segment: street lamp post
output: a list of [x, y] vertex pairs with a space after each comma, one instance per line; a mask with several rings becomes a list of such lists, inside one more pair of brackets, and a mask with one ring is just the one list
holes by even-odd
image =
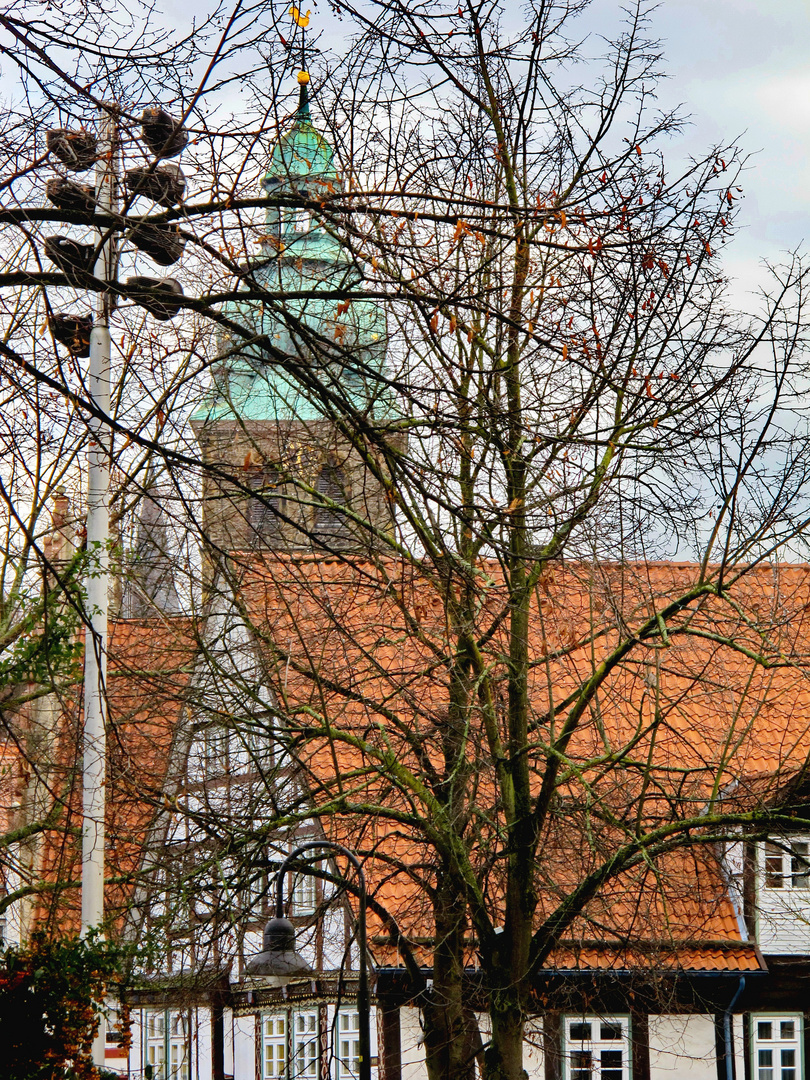
[[[77, 356], [89, 356], [86, 393], [97, 414], [89, 418], [87, 506], [86, 527], [88, 563], [85, 580], [87, 618], [85, 635], [84, 686], [81, 927], [83, 935], [102, 928], [104, 920], [106, 765], [106, 679], [109, 600], [109, 504], [112, 439], [108, 419], [110, 412], [111, 316], [114, 310], [119, 238], [124, 224], [98, 224], [96, 244], [80, 244], [63, 235], [47, 238], [44, 253], [66, 274], [69, 285], [84, 284], [84, 275], [91, 273], [104, 286], [99, 292], [95, 317], [58, 315], [51, 320], [54, 337]], [[62, 178], [52, 178], [45, 187], [49, 197], [59, 208], [99, 212], [114, 222], [119, 211], [119, 129], [117, 105], [108, 105], [102, 110], [100, 140], [85, 130], [52, 129], [46, 136], [49, 149], [70, 172], [84, 172], [95, 164], [95, 189], [80, 186]], [[142, 135], [156, 162], [126, 174], [131, 198], [138, 194], [169, 207], [182, 197], [184, 179], [178, 166], [157, 166], [158, 160], [179, 155], [189, 139], [184, 127], [157, 106], [142, 114]], [[175, 280], [139, 277], [128, 279], [127, 286], [138, 288], [138, 301], [162, 322], [178, 313], [182, 289]], [[163, 266], [178, 261], [183, 247], [169, 229], [144, 225], [133, 231], [132, 241]], [[96, 1067], [105, 1065], [105, 1021], [101, 1016], [91, 1056]]]
[[[109, 528], [110, 432], [103, 419], [90, 418], [91, 438], [88, 456], [87, 549], [90, 560], [86, 582], [88, 618], [85, 639], [83, 766], [82, 893], [81, 927], [83, 935], [102, 926], [104, 914], [106, 736], [106, 682], [109, 562], [108, 540]], [[88, 396], [104, 417], [110, 413], [110, 317], [114, 301], [111, 293], [105, 290], [100, 293], [97, 316], [90, 334], [90, 356], [88, 376]], [[115, 213], [117, 200], [116, 153], [116, 125], [113, 113], [107, 112], [104, 117], [101, 150], [96, 169], [96, 197], [99, 210], [108, 214]], [[95, 276], [106, 283], [115, 279], [116, 251], [115, 235], [102, 227], [99, 231], [99, 252], [94, 271]], [[102, 1014], [92, 1053], [94, 1065], [105, 1065], [105, 1022]]]
[[266, 923], [263, 938], [263, 951], [247, 963], [247, 972], [252, 975], [270, 977], [280, 986], [292, 979], [313, 975], [312, 968], [295, 949], [295, 931], [293, 925], [284, 915], [284, 878], [291, 866], [306, 852], [318, 849], [326, 849], [346, 857], [355, 869], [359, 883], [358, 897], [359, 903], [357, 943], [359, 952], [357, 1001], [359, 1024], [359, 1080], [371, 1080], [370, 999], [367, 960], [367, 897], [365, 876], [358, 857], [349, 849], [335, 842], [327, 840], [316, 840], [301, 845], [285, 858], [275, 876], [276, 894], [275, 916]]

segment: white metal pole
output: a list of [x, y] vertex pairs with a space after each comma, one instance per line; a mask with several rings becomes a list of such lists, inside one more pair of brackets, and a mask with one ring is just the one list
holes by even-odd
[[[91, 435], [88, 454], [87, 537], [88, 560], [85, 587], [88, 618], [85, 643], [84, 692], [82, 875], [82, 933], [102, 925], [104, 914], [104, 861], [106, 756], [106, 666], [109, 576], [109, 492], [111, 435], [109, 426], [92, 416], [89, 421]], [[110, 294], [101, 292], [91, 333], [87, 393], [91, 402], [105, 415], [110, 412], [110, 338], [109, 323], [113, 300]], [[103, 114], [100, 154], [96, 168], [96, 198], [99, 211], [113, 211], [116, 206], [116, 127], [114, 109]], [[99, 242], [108, 237], [101, 245], [94, 271], [96, 277], [108, 282], [115, 274], [116, 247], [114, 236], [105, 230], [99, 232]], [[103, 1017], [93, 1048], [93, 1063], [103, 1067], [105, 1060], [105, 1027]]]

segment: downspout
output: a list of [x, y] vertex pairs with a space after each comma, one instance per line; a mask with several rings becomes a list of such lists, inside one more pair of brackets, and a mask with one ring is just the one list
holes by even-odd
[[732, 1012], [743, 992], [746, 984], [745, 976], [741, 976], [737, 989], [723, 1016], [724, 1048], [726, 1072], [726, 1080], [734, 1080], [734, 1064], [732, 1048]]

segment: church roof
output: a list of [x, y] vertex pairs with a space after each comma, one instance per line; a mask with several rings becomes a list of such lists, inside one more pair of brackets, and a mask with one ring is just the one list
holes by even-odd
[[[422, 778], [426, 756], [440, 763], [449, 697], [447, 671], [455, 652], [440, 588], [403, 561], [354, 562], [303, 556], [245, 557], [241, 591], [267, 650], [268, 672], [293, 732], [303, 732], [296, 749], [316, 806], [339, 800], [344, 809], [321, 820], [331, 837], [369, 854], [366, 866], [375, 896], [395, 915], [406, 935], [429, 942], [432, 917], [426, 895], [415, 882], [423, 875], [429, 890], [432, 849], [417, 819], [428, 812], [409, 788], [392, 782], [381, 762], [388, 760]], [[670, 645], [660, 650], [638, 650], [608, 677], [565, 752], [569, 780], [560, 783], [559, 801], [572, 809], [548, 824], [538, 871], [539, 918], [550, 914], [577, 881], [621, 841], [604, 822], [584, 811], [589, 798], [610, 807], [618, 822], [633, 819], [648, 774], [644, 803], [650, 822], [702, 815], [715, 792], [749, 790], [761, 806], [785, 780], [804, 767], [810, 743], [810, 653], [806, 644], [810, 603], [810, 566], [762, 566], [742, 574], [729, 603], [712, 596], [669, 623]], [[758, 970], [762, 965], [755, 946], [746, 942], [713, 849], [697, 847], [669, 854], [657, 866], [636, 865], [599, 892], [556, 947], [547, 963], [564, 967], [654, 966], [723, 971]], [[698, 564], [640, 564], [562, 565], [546, 573], [535, 594], [531, 620], [530, 699], [539, 742], [530, 757], [539, 786], [545, 761], [542, 732], [559, 722], [545, 716], [550, 701], [562, 701], [588, 678], [622, 634], [646, 618], [653, 605], [689, 591], [702, 573]], [[475, 843], [481, 845], [482, 886], [497, 904], [497, 873], [487, 868], [486, 823], [500, 820], [498, 791], [483, 729], [469, 731], [469, 802], [482, 816]], [[496, 687], [509, 652], [502, 569], [496, 561], [480, 566], [481, 611], [476, 631]], [[769, 668], [753, 662], [766, 623], [770, 627]], [[362, 811], [373, 805], [388, 806], [397, 821]], [[611, 754], [622, 751], [625, 765], [605, 766]], [[329, 724], [330, 737], [305, 733]], [[394, 962], [393, 950], [380, 946], [386, 962]]]

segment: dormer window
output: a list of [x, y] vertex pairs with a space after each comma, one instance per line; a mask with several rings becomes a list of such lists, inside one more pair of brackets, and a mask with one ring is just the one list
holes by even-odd
[[799, 889], [810, 890], [810, 839], [793, 839], [780, 842], [766, 842], [764, 846], [764, 888], [769, 889]]

